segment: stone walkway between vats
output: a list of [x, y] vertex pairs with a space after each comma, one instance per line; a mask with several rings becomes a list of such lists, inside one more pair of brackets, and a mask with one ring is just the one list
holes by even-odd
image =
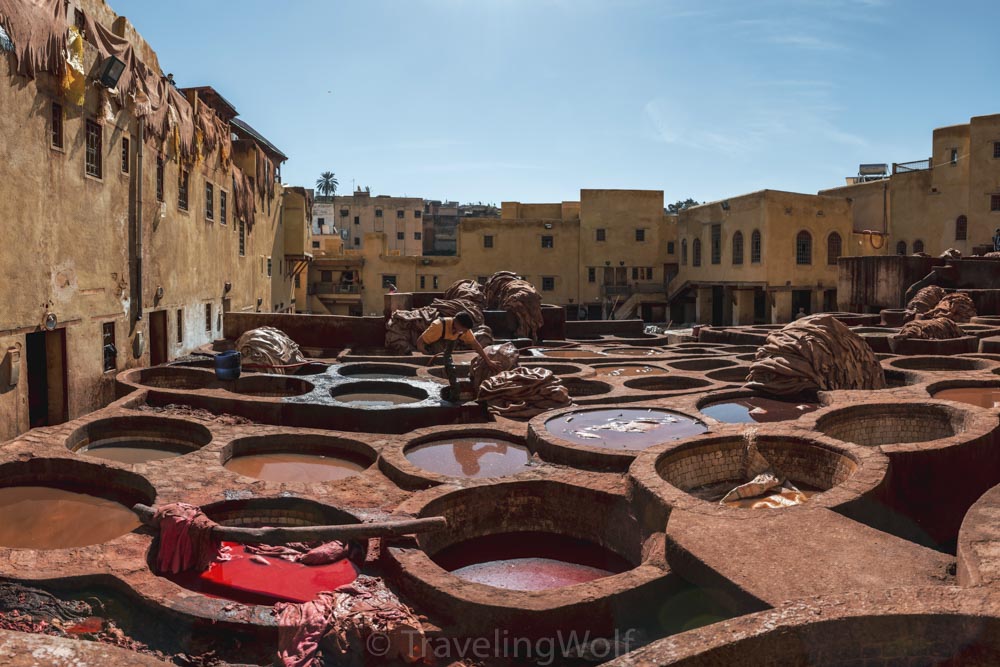
[[132, 667], [166, 667], [170, 664], [135, 652], [101, 643], [43, 635], [0, 630], [0, 663], [6, 667], [109, 667], [113, 665]]

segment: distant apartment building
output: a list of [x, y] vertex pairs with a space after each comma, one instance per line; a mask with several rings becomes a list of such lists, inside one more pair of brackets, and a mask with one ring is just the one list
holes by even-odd
[[412, 256], [422, 255], [424, 250], [423, 230], [424, 199], [412, 197], [395, 197], [384, 195], [372, 196], [369, 191], [358, 189], [351, 196], [317, 197], [313, 209], [313, 232], [317, 235], [339, 234], [346, 249], [362, 250], [365, 236], [372, 233], [386, 234], [389, 255]]

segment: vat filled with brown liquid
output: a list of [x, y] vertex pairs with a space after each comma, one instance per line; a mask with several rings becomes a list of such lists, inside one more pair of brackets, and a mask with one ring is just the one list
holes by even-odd
[[529, 469], [530, 453], [526, 447], [509, 441], [487, 436], [474, 436], [443, 439], [419, 444], [405, 450], [405, 456], [409, 462], [418, 467], [431, 472], [452, 477], [471, 478], [486, 478], [512, 475]]
[[701, 408], [700, 413], [724, 423], [764, 423], [784, 421], [797, 419], [804, 414], [815, 411], [820, 407], [817, 403], [786, 401], [757, 396], [752, 396], [709, 404]]
[[451, 545], [431, 557], [434, 561], [453, 575], [467, 581], [509, 590], [530, 591], [542, 591], [586, 582], [627, 571], [632, 567], [624, 558], [589, 541], [546, 532], [517, 532], [479, 537]]
[[359, 474], [367, 468], [368, 464], [355, 460], [334, 456], [285, 452], [274, 452], [243, 455], [232, 458], [224, 464], [226, 469], [244, 476], [267, 481], [282, 482], [318, 482], [344, 479]]
[[126, 506], [114, 501], [92, 495], [43, 486], [13, 486], [0, 489], [0, 546], [13, 548], [48, 549], [66, 549], [104, 543], [129, 533], [140, 526], [139, 518]]
[[933, 397], [937, 399], [949, 400], [986, 408], [993, 408], [1000, 407], [1000, 387], [961, 387], [946, 389], [934, 393]]

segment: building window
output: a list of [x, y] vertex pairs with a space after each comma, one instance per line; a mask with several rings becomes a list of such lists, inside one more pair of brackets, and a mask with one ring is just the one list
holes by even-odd
[[798, 233], [796, 239], [796, 263], [799, 265], [810, 265], [812, 262], [812, 238], [809, 232], [803, 230]]
[[414, 240], [422, 240], [422, 232], [414, 232]]
[[636, 242], [645, 242], [645, 229], [635, 229], [635, 238]]
[[711, 264], [721, 264], [721, 224], [712, 224], [710, 231], [710, 236]]
[[419, 278], [419, 285], [420, 289], [425, 289], [426, 285], [426, 276], [421, 275]]
[[1000, 159], [1000, 141], [993, 143], [993, 157], [996, 159]]
[[177, 309], [176, 314], [176, 342], [179, 344], [183, 343], [184, 336], [183, 335], [183, 309]]
[[958, 160], [958, 149], [953, 147], [950, 151], [950, 162], [952, 165], [956, 165]]
[[205, 217], [209, 220], [214, 220], [214, 187], [212, 183], [206, 182], [205, 189]]
[[751, 237], [751, 263], [761, 263], [762, 244], [761, 233], [757, 230], [753, 230]]
[[188, 210], [188, 193], [189, 175], [186, 170], [181, 169], [179, 174], [178, 185], [178, 207], [182, 210]]
[[353, 241], [353, 245], [356, 247], [360, 247], [361, 241], [360, 237], [354, 237]]
[[164, 201], [164, 173], [165, 165], [163, 155], [158, 155], [156, 163], [156, 197], [157, 201], [162, 202]]
[[483, 248], [494, 248], [494, 235], [483, 235]]
[[961, 215], [956, 219], [955, 228], [955, 240], [967, 240], [968, 224], [966, 215]]
[[432, 277], [432, 281], [433, 289], [439, 289], [439, 277], [435, 275], [435, 276]]
[[317, 219], [317, 223], [318, 227], [323, 228], [325, 225], [325, 219], [324, 217], [320, 217]]
[[404, 219], [405, 215], [405, 214], [404, 210], [400, 209], [398, 210], [397, 211], [397, 219]]
[[86, 120], [86, 149], [85, 154], [86, 174], [97, 178], [102, 178], [102, 126], [92, 120]]
[[103, 372], [112, 371], [116, 369], [117, 365], [117, 354], [115, 334], [115, 322], [102, 323]]
[[990, 200], [990, 211], [1000, 211], [1000, 194], [992, 194]]
[[340, 209], [340, 217], [348, 217], [349, 215], [349, 209], [345, 208], [341, 208], [343, 209]]
[[692, 265], [695, 267], [701, 267], [701, 243], [700, 239], [696, 238], [693, 242], [692, 251]]
[[318, 241], [312, 241], [312, 248], [316, 249], [320, 248], [320, 242]]
[[596, 268], [592, 267], [588, 267], [588, 283], [596, 283]]
[[667, 253], [671, 255], [675, 254], [675, 242], [671, 241], [667, 241]]
[[422, 211], [420, 210], [413, 210], [414, 218], [419, 219], [422, 217]]
[[542, 291], [554, 291], [554, 283], [555, 277], [542, 277]]
[[397, 232], [397, 240], [401, 241], [405, 240], [405, 232]]
[[212, 304], [205, 304], [205, 331], [211, 333], [212, 331]]
[[332, 270], [320, 270], [320, 282], [329, 283], [333, 282], [333, 274]]
[[266, 273], [268, 277], [272, 277], [272, 259], [271, 257], [267, 257], [266, 262]]
[[913, 254], [924, 253], [924, 245], [923, 241], [918, 239], [914, 241], [913, 246]]
[[732, 265], [742, 265], [744, 260], [744, 240], [742, 232], [736, 231], [733, 236], [732, 243]]
[[903, 256], [907, 255], [907, 245], [905, 241], [898, 241], [896, 248], [896, 255]]
[[382, 275], [382, 289], [390, 289], [395, 288], [397, 280], [397, 275]]
[[227, 224], [227, 208], [228, 210], [227, 201], [227, 192], [223, 190], [219, 193], [220, 201], [219, 199], [220, 207], [220, 224], [225, 225]]
[[486, 276], [477, 276], [477, 283], [482, 286], [486, 284], [488, 277]]
[[360, 216], [354, 216], [353, 222], [355, 225], [359, 225], [360, 223]]
[[130, 170], [130, 141], [128, 137], [123, 137], [121, 147], [121, 173], [128, 174]]
[[245, 238], [246, 232], [245, 221], [241, 219], [238, 226], [239, 230], [239, 256], [245, 256]]
[[380, 208], [376, 208], [375, 211], [375, 217], [378, 218], [382, 218], [383, 216], [383, 210]]
[[554, 248], [554, 236], [544, 235], [541, 238], [541, 248]]
[[681, 242], [681, 264], [686, 266], [688, 261], [688, 247], [687, 240], [683, 239]]
[[637, 267], [632, 267], [632, 279], [634, 280], [638, 280], [639, 278], [639, 268]]
[[827, 245], [828, 253], [827, 261], [828, 265], [836, 265], [839, 258], [842, 254], [842, 239], [838, 232], [831, 232], [828, 237], [828, 241]]
[[300, 288], [301, 286], [300, 274], [296, 274], [294, 277], [294, 284], [295, 288]]
[[57, 103], [52, 103], [51, 108], [50, 135], [51, 146], [57, 148], [63, 148], [63, 109], [61, 105]]
[[596, 241], [601, 242], [606, 241], [606, 229], [602, 228], [598, 228], [600, 229], [596, 229]]

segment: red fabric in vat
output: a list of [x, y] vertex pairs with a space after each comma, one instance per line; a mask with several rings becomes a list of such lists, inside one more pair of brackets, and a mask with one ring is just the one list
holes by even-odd
[[213, 562], [208, 569], [202, 572], [185, 572], [169, 577], [175, 582], [187, 588], [207, 595], [249, 604], [273, 605], [277, 602], [291, 602], [300, 603], [314, 600], [320, 592], [333, 590], [356, 579], [359, 570], [355, 564], [346, 558], [333, 563], [311, 566], [289, 562], [279, 558], [256, 556], [267, 561], [269, 566], [253, 561], [242, 545], [230, 542], [222, 542], [231, 549], [231, 560]]
[[204, 570], [216, 557], [219, 547], [218, 541], [211, 536], [212, 530], [216, 524], [197, 507], [184, 503], [172, 503], [161, 507], [154, 513], [154, 522], [158, 525], [160, 533], [160, 542], [156, 560], [157, 571], [161, 573], [176, 573], [192, 570]]

